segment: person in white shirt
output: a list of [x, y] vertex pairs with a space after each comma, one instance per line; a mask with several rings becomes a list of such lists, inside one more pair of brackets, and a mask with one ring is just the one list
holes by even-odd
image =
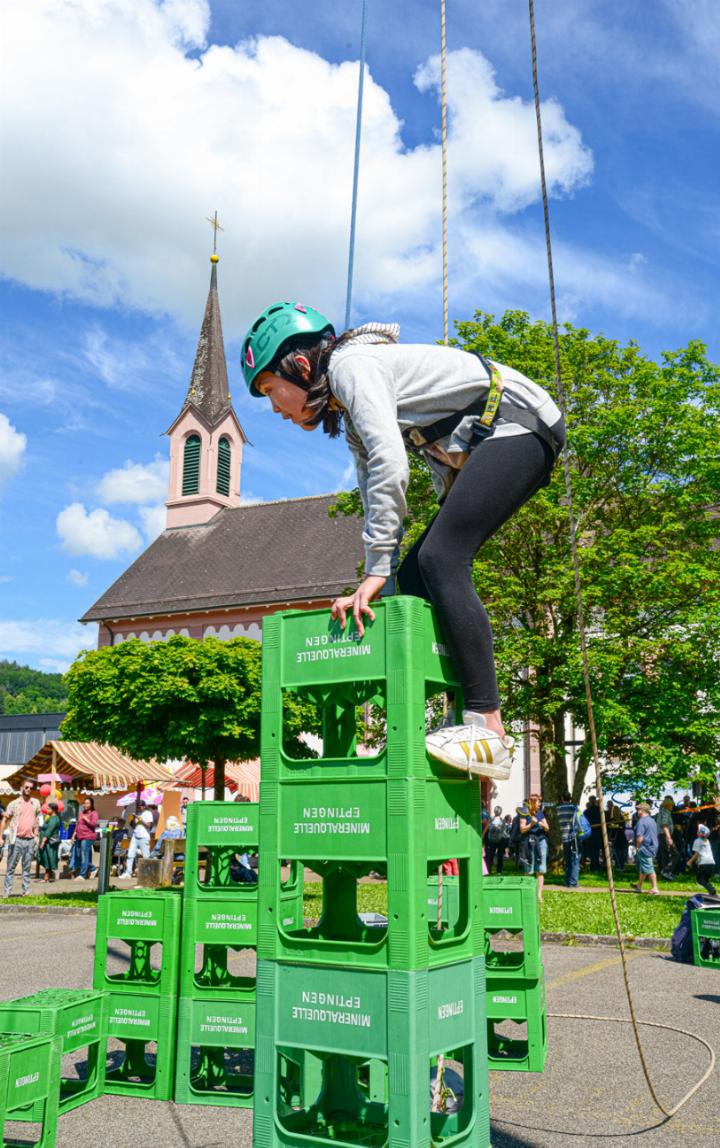
[[715, 869], [715, 863], [710, 841], [710, 830], [705, 824], [698, 824], [697, 829], [697, 836], [693, 844], [693, 853], [688, 862], [689, 867], [696, 866], [696, 882], [708, 891], [712, 896], [717, 892], [711, 882]]

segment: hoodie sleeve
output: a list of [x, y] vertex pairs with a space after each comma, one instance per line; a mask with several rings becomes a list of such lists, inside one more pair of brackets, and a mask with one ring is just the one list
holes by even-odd
[[394, 555], [401, 539], [406, 508], [406, 491], [409, 478], [409, 468], [404, 442], [398, 425], [396, 397], [392, 377], [381, 365], [365, 356], [346, 350], [331, 367], [331, 389], [347, 413], [346, 437], [355, 461], [358, 483], [365, 513], [364, 536], [366, 573], [386, 577], [391, 574]]

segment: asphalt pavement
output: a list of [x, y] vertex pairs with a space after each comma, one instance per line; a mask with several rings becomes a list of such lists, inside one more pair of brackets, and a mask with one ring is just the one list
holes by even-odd
[[[493, 1072], [490, 1076], [492, 1148], [547, 1148], [594, 1145], [598, 1148], [716, 1148], [720, 1140], [720, 1077], [717, 1071], [676, 1117], [664, 1124], [647, 1091], [629, 1025], [585, 1020], [549, 1019], [549, 1056], [544, 1074]], [[61, 1118], [57, 1148], [105, 1148], [139, 1140], [153, 1148], [251, 1148], [253, 1115], [246, 1110], [176, 1104], [108, 1095]], [[85, 987], [91, 985], [95, 916], [0, 912], [0, 981], [3, 997], [10, 999], [47, 987]], [[664, 955], [646, 951], [632, 951], [630, 972], [639, 1018], [679, 1027], [707, 1039], [720, 1060], [720, 975], [717, 971], [679, 965]], [[627, 1017], [619, 956], [607, 947], [572, 947], [545, 945], [544, 955], [549, 1013], [575, 1013]], [[659, 1029], [643, 1029], [647, 1061], [661, 1099], [668, 1106], [675, 1104], [702, 1075], [709, 1061], [707, 1051], [691, 1037]]]

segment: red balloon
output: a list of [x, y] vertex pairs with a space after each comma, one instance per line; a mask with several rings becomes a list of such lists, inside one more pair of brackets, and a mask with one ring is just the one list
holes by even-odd
[[41, 806], [41, 811], [44, 815], [48, 815], [50, 811], [49, 806], [45, 804], [45, 805]]
[[65, 803], [59, 800], [57, 802], [58, 813], [63, 813], [65, 808]]
[[52, 791], [51, 785], [46, 783], [41, 786], [39, 792], [42, 797], [46, 797], [50, 795]]

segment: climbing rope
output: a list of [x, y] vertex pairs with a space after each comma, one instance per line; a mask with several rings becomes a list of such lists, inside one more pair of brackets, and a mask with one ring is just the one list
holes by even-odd
[[[697, 1091], [712, 1072], [714, 1065], [714, 1054], [708, 1043], [697, 1037], [710, 1051], [712, 1059], [711, 1066], [701, 1080], [670, 1110], [660, 1101], [650, 1076], [640, 1036], [639, 1025], [644, 1024], [684, 1032], [671, 1026], [638, 1020], [631, 989], [626, 951], [619, 918], [604, 804], [601, 766], [598, 749], [590, 678], [588, 649], [578, 551], [576, 522], [568, 453], [564, 452], [562, 457], [569, 522], [578, 628], [579, 632], [588, 723], [601, 819], [601, 830], [613, 917], [620, 954], [623, 977], [630, 1015], [630, 1019], [603, 1017], [572, 1017], [576, 1019], [606, 1020], [632, 1024], [635, 1039], [645, 1079], [654, 1102], [666, 1118], [672, 1117]], [[560, 407], [566, 423], [568, 410], [567, 397], [562, 377], [548, 198], [545, 170], [541, 110], [538, 79], [534, 0], [529, 0], [529, 7], [533, 85], [536, 121], [550, 298], [556, 376], [555, 380]]]
[[447, 141], [446, 54], [446, 7], [445, 0], [441, 0], [441, 49], [440, 53], [441, 75], [441, 145], [442, 167], [442, 288], [443, 310], [443, 340], [446, 346], [449, 342], [448, 297], [448, 254], [447, 231]]
[[359, 75], [356, 120], [356, 129], [351, 218], [349, 247], [345, 318], [345, 330], [350, 327], [354, 265], [358, 189], [362, 124], [366, 40], [367, 0], [363, 0], [362, 12]]

